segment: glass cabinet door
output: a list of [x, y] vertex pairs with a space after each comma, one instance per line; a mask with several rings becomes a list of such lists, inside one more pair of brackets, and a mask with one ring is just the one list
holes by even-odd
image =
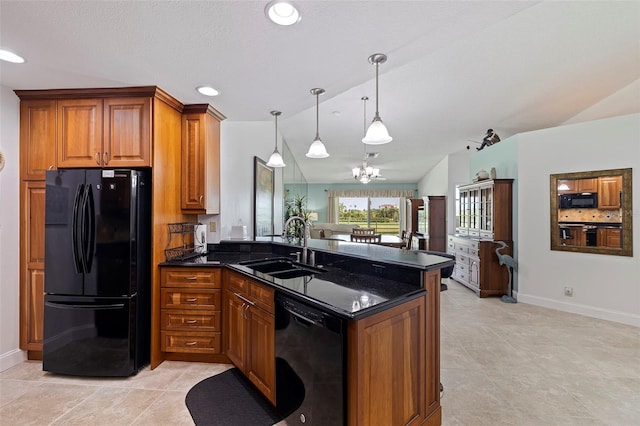
[[481, 213], [480, 232], [480, 238], [486, 238], [493, 239], [493, 187], [488, 187], [480, 189], [480, 203], [482, 211]]
[[470, 211], [469, 236], [479, 236], [479, 234], [481, 223], [482, 208], [481, 207], [480, 190], [476, 188], [469, 190]]

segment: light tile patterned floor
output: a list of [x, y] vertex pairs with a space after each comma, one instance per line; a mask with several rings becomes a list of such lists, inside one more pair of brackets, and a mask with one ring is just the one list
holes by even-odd
[[[515, 425], [519, 426], [564, 425], [595, 425], [640, 426], [640, 328], [628, 326], [524, 304], [506, 304], [495, 298], [479, 299], [470, 291], [451, 280], [448, 291], [442, 292], [441, 365], [444, 394], [442, 400], [444, 425]], [[40, 362], [26, 362], [0, 373], [0, 424], [9, 425], [194, 425], [183, 400], [190, 387], [203, 379], [226, 370], [230, 366], [195, 363], [165, 362], [152, 372], [147, 368], [134, 377], [123, 379], [96, 379], [58, 376], [42, 372]]]

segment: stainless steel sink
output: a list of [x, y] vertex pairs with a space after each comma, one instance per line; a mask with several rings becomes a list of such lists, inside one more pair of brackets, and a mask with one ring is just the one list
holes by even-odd
[[324, 269], [297, 262], [287, 258], [268, 258], [270, 259], [254, 260], [239, 262], [239, 264], [258, 272], [262, 272], [275, 278], [284, 279], [308, 276], [326, 271]]

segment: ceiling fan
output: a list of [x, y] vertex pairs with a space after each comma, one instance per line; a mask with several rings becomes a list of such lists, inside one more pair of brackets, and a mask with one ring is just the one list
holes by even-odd
[[372, 167], [367, 164], [367, 160], [371, 158], [377, 158], [380, 153], [365, 152], [363, 159], [362, 165], [358, 167], [352, 169], [352, 177], [357, 181], [361, 183], [366, 184], [373, 180], [387, 180], [380, 175], [380, 169], [378, 168]]

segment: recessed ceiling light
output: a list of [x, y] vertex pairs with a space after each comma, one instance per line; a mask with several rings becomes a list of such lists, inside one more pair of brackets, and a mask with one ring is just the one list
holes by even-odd
[[301, 17], [297, 9], [291, 4], [285, 1], [279, 1], [275, 0], [267, 4], [266, 13], [270, 20], [279, 25], [286, 26], [295, 24], [301, 20]]
[[211, 96], [211, 97], [219, 95], [219, 92], [215, 89], [209, 86], [200, 86], [196, 88], [198, 92], [206, 96]]
[[24, 63], [25, 59], [9, 51], [0, 49], [0, 60], [2, 60], [14, 63]]

